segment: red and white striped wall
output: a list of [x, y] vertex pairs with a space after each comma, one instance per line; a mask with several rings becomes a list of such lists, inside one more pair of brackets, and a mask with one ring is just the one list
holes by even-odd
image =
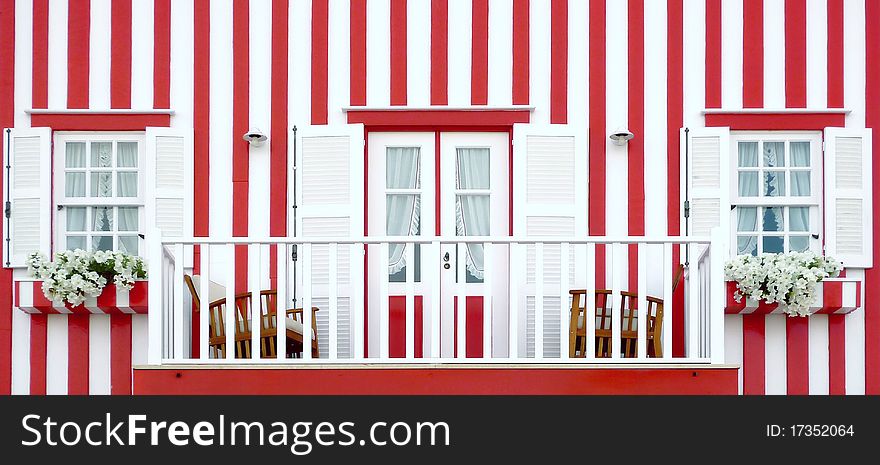
[[[880, 128], [880, 21], [880, 0], [393, 0], [7, 0], [0, 3], [0, 123], [5, 127], [29, 127], [28, 109], [172, 109], [171, 125], [195, 129], [195, 235], [282, 236], [287, 233], [287, 139], [291, 125], [345, 124], [344, 106], [532, 105], [531, 122], [588, 126], [589, 234], [594, 235], [680, 235], [679, 127], [702, 127], [704, 108], [847, 108], [846, 125]], [[852, 270], [849, 276], [863, 281], [863, 307], [849, 314], [790, 319], [775, 315], [727, 315], [727, 361], [741, 364], [743, 393], [880, 393], [880, 272]], [[13, 271], [0, 269], [0, 393], [122, 392], [124, 366], [142, 360], [146, 326], [139, 315], [31, 315], [13, 307]], [[267, 131], [269, 143], [249, 148], [239, 137], [252, 125]], [[607, 136], [617, 126], [626, 126], [637, 135], [626, 147], [613, 146]], [[674, 353], [683, 351], [683, 338], [674, 339]], [[248, 258], [244, 248], [234, 258], [241, 264]], [[244, 266], [236, 285], [247, 285]], [[874, 231], [880, 233], [880, 215], [875, 215]], [[677, 315], [675, 334], [684, 334]]]

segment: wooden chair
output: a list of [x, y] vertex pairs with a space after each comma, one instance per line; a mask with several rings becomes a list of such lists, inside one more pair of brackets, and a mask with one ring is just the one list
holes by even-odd
[[[287, 309], [286, 314], [287, 352], [289, 354], [301, 354], [303, 347], [303, 308]], [[260, 294], [263, 330], [275, 335], [276, 322], [277, 296], [277, 290], [263, 290]], [[312, 306], [311, 315], [311, 326], [313, 334], [311, 341], [311, 350], [313, 359], [319, 357], [316, 313], [320, 308]], [[269, 357], [275, 357], [275, 337], [263, 340], [264, 353], [270, 353]]]

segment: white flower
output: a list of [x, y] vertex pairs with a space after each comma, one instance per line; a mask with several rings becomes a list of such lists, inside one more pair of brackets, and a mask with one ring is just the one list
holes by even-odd
[[130, 290], [133, 286], [135, 280], [146, 278], [145, 266], [142, 259], [119, 252], [100, 251], [92, 252], [79, 249], [72, 251], [56, 252], [54, 261], [47, 261], [46, 257], [38, 253], [30, 254], [26, 262], [29, 274], [36, 279], [42, 280], [42, 291], [47, 298], [59, 304], [66, 302], [75, 306], [83, 303], [87, 298], [99, 296], [108, 282], [108, 278], [100, 274], [106, 272], [108, 262], [112, 262], [112, 279], [117, 286]]

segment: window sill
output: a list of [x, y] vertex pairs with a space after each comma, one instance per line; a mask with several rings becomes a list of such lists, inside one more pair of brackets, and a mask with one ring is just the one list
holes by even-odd
[[844, 127], [846, 117], [851, 111], [846, 109], [739, 109], [735, 110], [713, 109], [704, 109], [705, 127], [728, 127], [732, 130], [803, 130], [820, 131], [827, 127]]
[[169, 109], [136, 110], [124, 109], [97, 110], [79, 109], [31, 109], [24, 112], [31, 116], [31, 127], [49, 127], [56, 131], [143, 131], [147, 127], [170, 127], [170, 120], [174, 112]]
[[26, 313], [33, 314], [64, 314], [81, 315], [104, 314], [147, 314], [148, 306], [148, 280], [135, 281], [134, 286], [130, 291], [119, 289], [113, 284], [108, 284], [99, 297], [87, 299], [85, 303], [77, 306], [63, 305], [56, 305], [45, 297], [42, 290], [42, 281], [36, 280], [22, 280], [14, 282], [14, 306]]
[[[861, 307], [861, 281], [850, 278], [831, 278], [825, 280], [818, 286], [816, 304], [810, 308], [810, 314], [845, 314], [850, 313]], [[784, 314], [783, 310], [777, 303], [771, 304], [744, 298], [737, 302], [734, 296], [736, 289], [736, 283], [732, 281], [726, 282], [727, 290], [725, 309], [725, 314]]]

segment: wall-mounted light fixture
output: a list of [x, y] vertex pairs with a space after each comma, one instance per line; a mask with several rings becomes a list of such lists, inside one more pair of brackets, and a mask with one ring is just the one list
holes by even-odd
[[257, 147], [263, 145], [268, 138], [259, 128], [253, 127], [247, 132], [243, 135], [243, 139], [248, 142], [252, 146]]
[[624, 127], [620, 126], [608, 137], [614, 141], [616, 145], [622, 146], [627, 144], [628, 141], [634, 137], [633, 133]]

